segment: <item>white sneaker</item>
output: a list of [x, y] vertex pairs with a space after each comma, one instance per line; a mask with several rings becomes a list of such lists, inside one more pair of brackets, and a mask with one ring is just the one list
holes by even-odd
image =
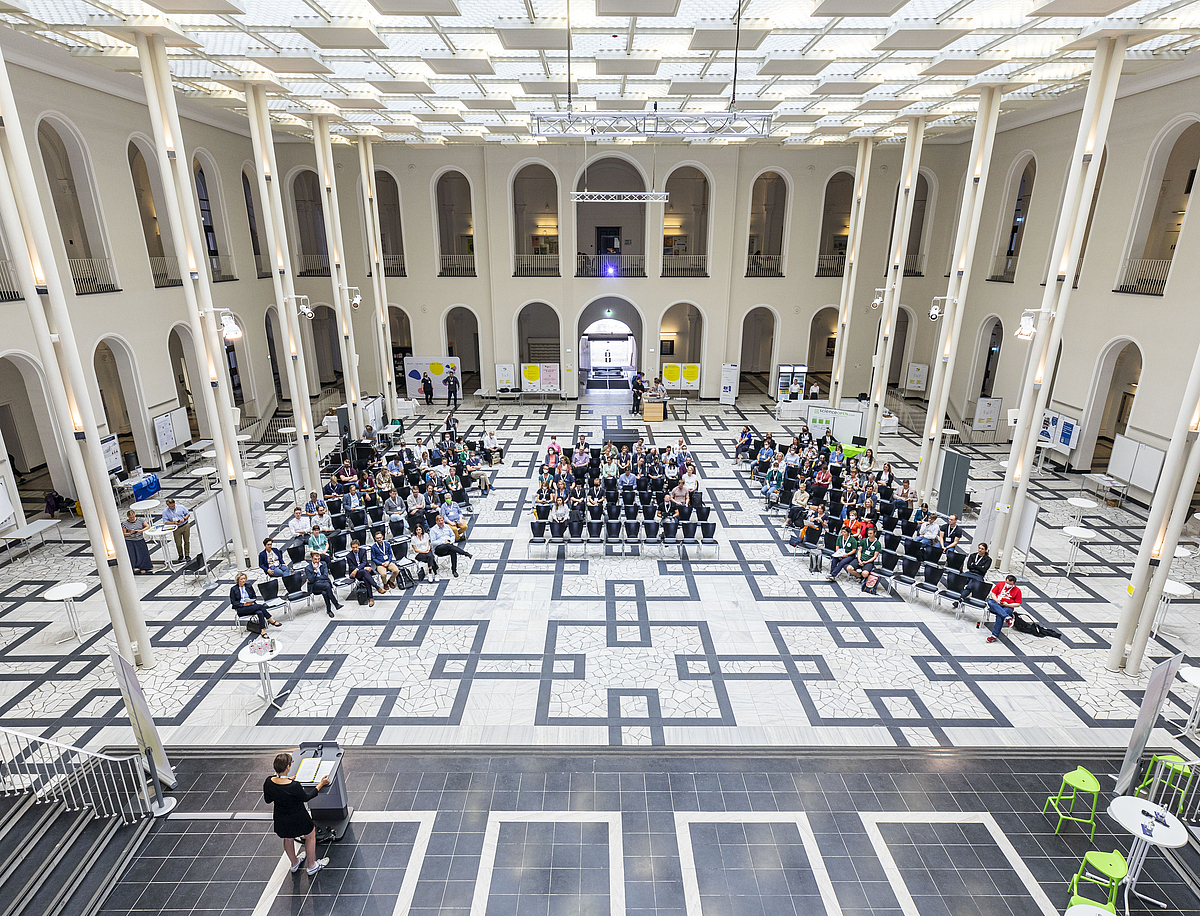
[[306, 851], [301, 850], [296, 863], [290, 866], [290, 870], [293, 874], [297, 872], [304, 862], [306, 857]]
[[328, 856], [315, 861], [311, 868], [306, 869], [307, 874], [310, 876], [314, 875], [329, 864]]

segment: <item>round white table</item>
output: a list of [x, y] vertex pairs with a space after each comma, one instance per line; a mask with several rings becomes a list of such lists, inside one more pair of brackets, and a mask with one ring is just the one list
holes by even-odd
[[[1162, 807], [1147, 800], [1131, 796], [1120, 796], [1113, 799], [1108, 808], [1108, 814], [1133, 836], [1132, 843], [1127, 857], [1128, 873], [1123, 882], [1125, 886], [1125, 909], [1128, 914], [1130, 893], [1149, 903], [1166, 908], [1165, 903], [1143, 895], [1136, 890], [1137, 881], [1150, 847], [1180, 848], [1188, 842], [1188, 830], [1179, 819]], [[1162, 815], [1163, 821], [1154, 820], [1155, 814]], [[1150, 811], [1151, 817], [1143, 816], [1142, 811]]]
[[275, 477], [275, 472], [277, 464], [284, 460], [284, 456], [276, 454], [268, 454], [258, 457], [259, 464], [268, 466], [270, 471], [270, 485], [272, 489], [278, 489]]
[[169, 545], [175, 530], [175, 525], [168, 526], [161, 523], [152, 526], [144, 532], [145, 536], [156, 540], [161, 548], [161, 557], [166, 565], [171, 571], [175, 570], [174, 562], [171, 557]]
[[215, 449], [210, 449], [202, 452], [201, 457], [205, 459], [212, 460], [216, 458], [217, 453]]
[[1098, 533], [1094, 530], [1086, 527], [1070, 525], [1063, 528], [1063, 533], [1068, 537], [1071, 547], [1068, 562], [1068, 566], [1066, 575], [1068, 578], [1072, 575], [1081, 543], [1093, 539]]
[[134, 502], [130, 507], [135, 513], [142, 515], [147, 522], [151, 522], [150, 515], [154, 510], [159, 508], [162, 504], [158, 499], [149, 498]]
[[1070, 907], [1065, 911], [1064, 916], [1113, 916], [1108, 909], [1090, 904], [1077, 904]]
[[216, 467], [212, 466], [200, 466], [190, 470], [189, 475], [203, 479], [206, 493], [211, 490], [211, 486], [210, 477], [215, 477], [218, 472]]
[[1072, 512], [1071, 524], [1077, 526], [1081, 524], [1084, 513], [1097, 508], [1099, 504], [1095, 501], [1081, 497], [1070, 497], [1066, 501], [1075, 511]]
[[273, 649], [263, 655], [255, 651], [258, 637], [254, 639], [247, 643], [238, 653], [237, 657], [238, 661], [244, 664], [258, 666], [260, 675], [260, 689], [258, 694], [269, 706], [273, 706], [282, 711], [279, 700], [291, 691], [284, 691], [277, 695], [273, 693], [270, 672], [270, 663], [282, 653], [284, 646], [282, 640], [272, 636]]
[[1187, 585], [1179, 581], [1168, 579], [1163, 585], [1163, 590], [1160, 599], [1151, 631], [1151, 636], [1157, 636], [1162, 622], [1166, 619], [1173, 598], [1183, 598], [1192, 596], [1192, 589]]
[[1182, 545], [1177, 545], [1174, 551], [1174, 559], [1190, 559], [1195, 553], [1189, 548]]
[[61, 582], [48, 589], [43, 597], [50, 601], [62, 601], [72, 630], [72, 634], [56, 641], [56, 645], [74, 638], [81, 642], [87, 634], [82, 630], [75, 605], [75, 599], [80, 597], [88, 590], [88, 586], [81, 582]]
[[243, 442], [250, 441], [253, 437], [249, 434], [239, 434], [235, 436], [235, 441], [239, 442]]
[[1186, 735], [1195, 735], [1200, 724], [1200, 667], [1194, 666], [1182, 666], [1178, 673], [1180, 678], [1190, 685], [1196, 687], [1196, 692], [1190, 713], [1182, 731], [1178, 737], [1182, 737]]

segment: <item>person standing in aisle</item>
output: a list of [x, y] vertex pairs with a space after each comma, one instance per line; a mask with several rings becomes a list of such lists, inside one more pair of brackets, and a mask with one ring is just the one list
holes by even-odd
[[165, 525], [173, 526], [174, 540], [179, 558], [185, 562], [190, 561], [190, 513], [186, 508], [177, 504], [175, 498], [167, 498], [166, 507], [162, 514], [162, 520]]
[[[275, 775], [264, 780], [263, 793], [265, 802], [273, 805], [273, 824], [276, 835], [282, 839], [285, 853], [290, 861], [290, 870], [294, 875], [306, 860], [312, 864], [305, 870], [311, 877], [330, 863], [328, 857], [317, 859], [315, 824], [305, 804], [316, 797], [320, 791], [330, 784], [329, 776], [325, 776], [315, 787], [306, 788], [287, 775], [293, 761], [292, 756], [286, 752], [276, 755], [273, 764]], [[295, 849], [295, 841], [302, 838], [303, 848], [298, 856]]]
[[631, 413], [637, 415], [641, 412], [642, 406], [642, 399], [645, 388], [645, 384], [643, 379], [641, 373], [635, 373], [631, 383], [631, 387], [633, 392], [633, 399]]
[[447, 406], [457, 411], [459, 404], [459, 395], [460, 383], [455, 373], [452, 368], [442, 382], [447, 387]]
[[428, 407], [433, 405], [434, 390], [432, 380], [428, 372], [424, 372], [422, 377], [421, 384], [421, 389], [425, 399], [425, 403]]

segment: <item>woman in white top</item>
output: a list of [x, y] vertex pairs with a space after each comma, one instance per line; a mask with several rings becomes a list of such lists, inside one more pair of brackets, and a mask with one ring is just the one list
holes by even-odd
[[551, 521], [563, 523], [568, 523], [570, 514], [569, 510], [562, 497], [558, 497], [549, 517]]
[[431, 541], [423, 526], [418, 524], [414, 529], [409, 543], [414, 552], [414, 558], [417, 562], [424, 563], [429, 569], [431, 581], [437, 582], [438, 565], [432, 552]]
[[872, 450], [868, 448], [858, 458], [858, 467], [861, 472], [868, 474], [873, 473], [875, 466], [875, 459]]

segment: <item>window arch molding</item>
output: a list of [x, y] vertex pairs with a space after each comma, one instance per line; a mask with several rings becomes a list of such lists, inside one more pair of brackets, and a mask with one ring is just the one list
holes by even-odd
[[[509, 245], [509, 259], [514, 267], [514, 275], [517, 275], [517, 255], [522, 253], [522, 239], [518, 238], [516, 222], [517, 191], [516, 182], [526, 168], [534, 165], [548, 170], [555, 182], [554, 208], [557, 227], [559, 273], [562, 267], [564, 228], [563, 183], [558, 169], [546, 159], [535, 157], [527, 157], [517, 162], [510, 170], [507, 180], [507, 205], [506, 222], [508, 227]], [[572, 224], [575, 216], [572, 212]]]
[[758, 170], [749, 180], [747, 200], [745, 207], [745, 222], [743, 264], [749, 264], [752, 252], [750, 248], [750, 228], [753, 216], [754, 196], [754, 188], [760, 178], [769, 173], [777, 174], [783, 179], [786, 193], [780, 254], [779, 276], [786, 276], [788, 269], [788, 258], [793, 209], [795, 198], [795, 184], [790, 172], [780, 166], [770, 165]]
[[[200, 220], [201, 242], [207, 249], [205, 253], [209, 261], [214, 282], [236, 279], [235, 259], [233, 255], [229, 217], [224, 195], [224, 186], [219, 168], [213, 156], [204, 147], [196, 147], [191, 154], [192, 189], [196, 200]], [[202, 173], [207, 194], [213, 239], [208, 238], [209, 227], [204, 223], [204, 206], [201, 198], [199, 177]], [[215, 255], [213, 243], [215, 239]]]
[[[1014, 156], [1010, 163], [1004, 182], [1001, 186], [1003, 196], [997, 217], [995, 232], [989, 255], [992, 261], [988, 269], [988, 279], [1013, 282], [1015, 278], [1016, 264], [1020, 254], [1019, 247], [1011, 264], [1000, 259], [1008, 252], [1008, 243], [1012, 230], [1022, 179], [1031, 162], [1033, 166], [1033, 186], [1037, 186], [1037, 176], [1040, 169], [1040, 162], [1035, 152], [1026, 148]], [[1032, 211], [1033, 189], [1028, 190], [1029, 199], [1023, 218], [1020, 245], [1023, 245], [1030, 215]]]

